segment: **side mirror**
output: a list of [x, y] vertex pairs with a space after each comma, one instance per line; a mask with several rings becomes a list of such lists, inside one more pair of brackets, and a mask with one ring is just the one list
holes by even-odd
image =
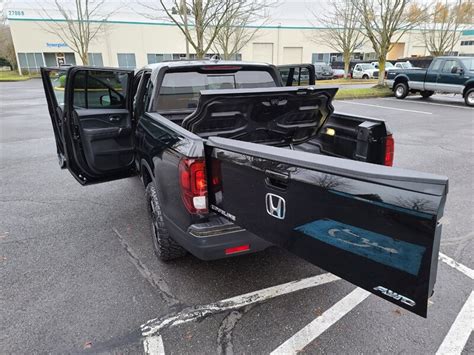
[[464, 75], [464, 69], [462, 68], [458, 68], [457, 73], [460, 75]]
[[111, 104], [111, 99], [110, 95], [106, 94], [108, 95], [104, 95], [100, 96], [99, 101], [101, 106], [110, 106]]

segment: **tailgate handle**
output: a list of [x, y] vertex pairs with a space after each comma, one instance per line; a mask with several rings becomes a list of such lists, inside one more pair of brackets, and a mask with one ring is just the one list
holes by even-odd
[[266, 175], [265, 181], [266, 185], [270, 187], [275, 188], [282, 190], [285, 190], [288, 186], [288, 185], [290, 178], [289, 174], [282, 173], [269, 170], [265, 170], [265, 177]]

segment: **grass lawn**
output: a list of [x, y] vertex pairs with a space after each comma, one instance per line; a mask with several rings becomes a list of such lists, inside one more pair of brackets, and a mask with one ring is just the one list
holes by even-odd
[[38, 77], [38, 75], [34, 76], [30, 76], [26, 75], [20, 76], [17, 71], [0, 71], [0, 82], [3, 81], [22, 81], [31, 79], [33, 77]]
[[367, 98], [380, 97], [393, 96], [393, 91], [386, 87], [381, 87], [375, 86], [370, 88], [350, 88], [346, 89], [340, 88], [336, 95], [336, 99], [350, 99]]
[[377, 84], [377, 79], [355, 79], [347, 78], [349, 79], [340, 78], [339, 79], [325, 80], [316, 80], [316, 84], [336, 84], [341, 85], [360, 84]]

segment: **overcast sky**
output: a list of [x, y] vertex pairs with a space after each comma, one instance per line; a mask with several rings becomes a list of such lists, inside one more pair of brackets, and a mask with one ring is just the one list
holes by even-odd
[[[269, 25], [296, 26], [310, 26], [316, 22], [312, 17], [310, 8], [317, 10], [324, 8], [325, 0], [279, 0], [278, 4], [270, 8], [270, 18]], [[53, 1], [23, 0], [11, 0], [9, 1], [0, 1], [0, 5], [3, 2], [7, 11], [7, 15], [11, 17], [37, 18], [42, 17], [39, 11], [42, 7], [48, 10], [51, 17], [56, 18], [60, 18]], [[106, 0], [106, 9], [119, 9], [110, 19], [128, 21], [151, 21], [140, 15], [143, 11], [137, 0], [126, 1], [114, 0]], [[153, 4], [156, 8], [160, 8], [159, 1], [143, 0], [139, 1]], [[9, 13], [9, 11], [21, 10], [25, 13], [20, 16]], [[74, 1], [69, 0], [65, 0], [60, 2], [69, 3], [73, 6]]]

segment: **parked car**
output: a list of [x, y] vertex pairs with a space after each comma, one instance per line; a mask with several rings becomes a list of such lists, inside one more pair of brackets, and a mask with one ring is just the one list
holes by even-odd
[[370, 79], [374, 78], [374, 72], [375, 74], [376, 72], [375, 77], [378, 76], [378, 69], [374, 68], [371, 64], [367, 63], [359, 63], [354, 66], [352, 73], [352, 78], [355, 79]]
[[396, 98], [401, 99], [405, 98], [410, 93], [420, 93], [423, 98], [427, 98], [433, 95], [435, 92], [461, 94], [463, 97], [467, 106], [474, 106], [474, 57], [438, 57], [433, 60], [428, 69], [418, 69], [392, 70], [387, 73], [387, 84], [394, 92]]
[[404, 62], [396, 62], [394, 66], [397, 69], [417, 69], [408, 61]]
[[[332, 102], [338, 88], [324, 86], [284, 87], [277, 68], [268, 64], [218, 61], [192, 61], [188, 62], [164, 62], [147, 66], [136, 72], [124, 69], [73, 66], [65, 70], [58, 68], [42, 68], [41, 72], [61, 167], [66, 168], [81, 185], [89, 185], [139, 175], [145, 187], [155, 253], [165, 261], [184, 255], [188, 251], [199, 258], [209, 260], [245, 254], [277, 245], [306, 260], [416, 314], [426, 316], [428, 300], [432, 293], [435, 281], [443, 211], [447, 193], [448, 178], [391, 167], [394, 153], [394, 139], [383, 120], [334, 112]], [[64, 88], [55, 89], [56, 76], [67, 75]], [[121, 203], [126, 203], [128, 196], [124, 195]]]
[[345, 69], [333, 69], [333, 78], [335, 79], [344, 78], [345, 71], [343, 70]]
[[[385, 66], [385, 70], [391, 69], [395, 67], [391, 62], [387, 61], [386, 60]], [[374, 68], [378, 69], [379, 67], [379, 62], [372, 62], [370, 63]]]
[[316, 62], [318, 63], [314, 63], [315, 71], [317, 80], [328, 80], [333, 78], [333, 70], [330, 65], [327, 64], [322, 62]]

